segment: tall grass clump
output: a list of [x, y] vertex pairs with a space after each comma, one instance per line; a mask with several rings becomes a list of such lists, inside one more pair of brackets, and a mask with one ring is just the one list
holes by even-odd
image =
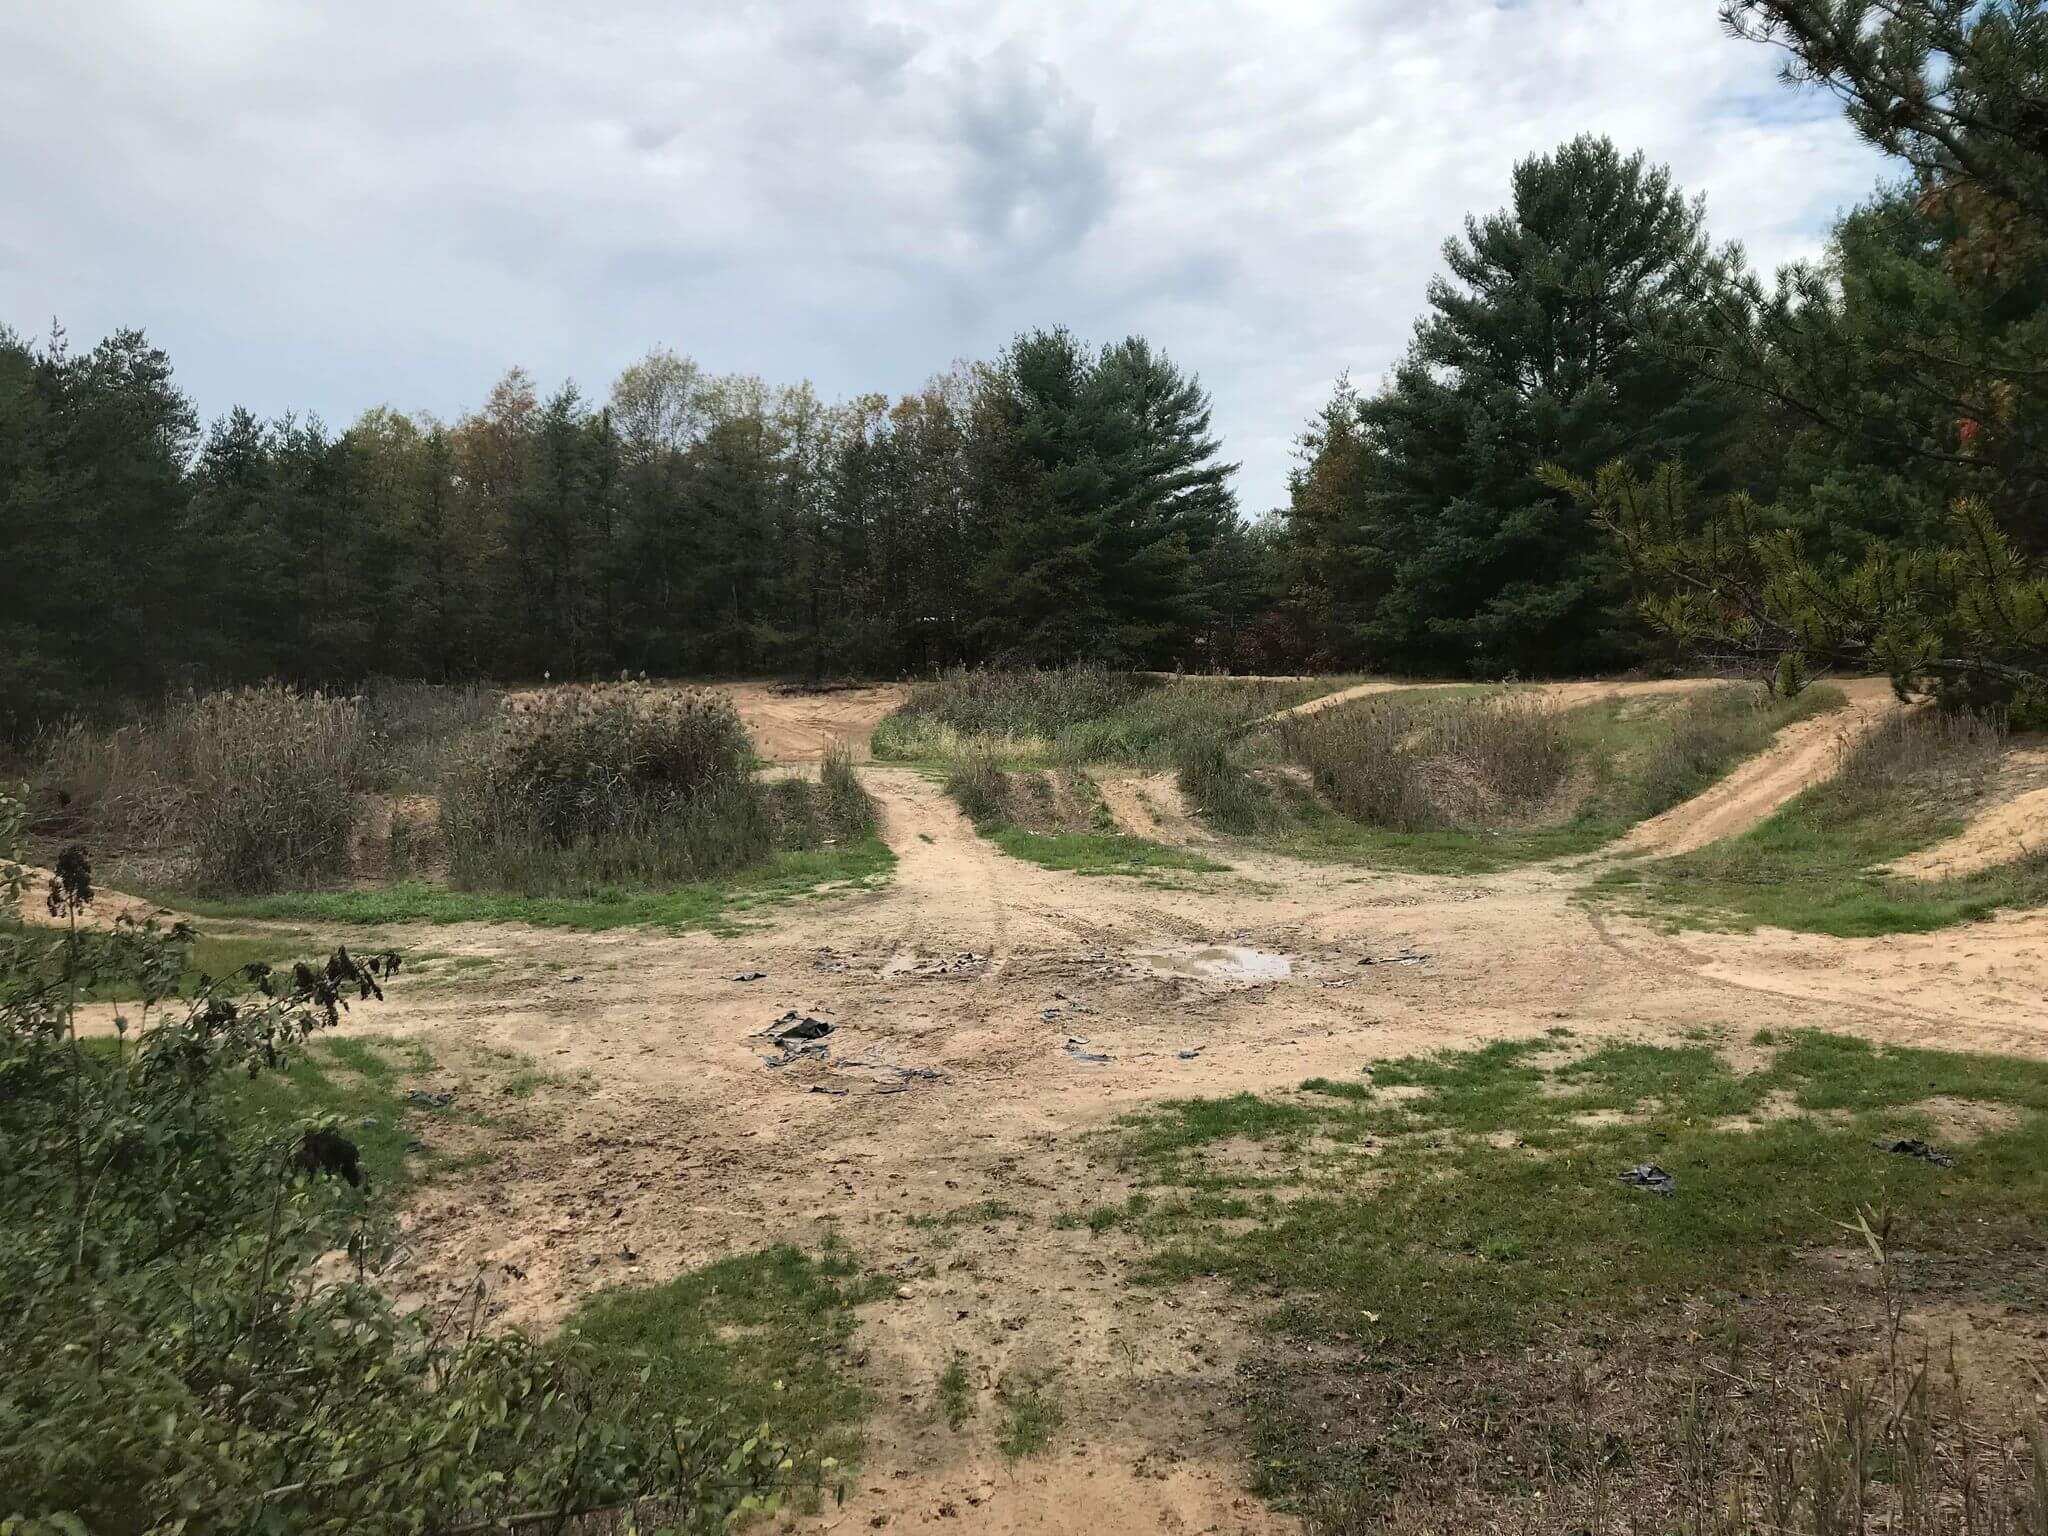
[[502, 694], [498, 689], [474, 684], [439, 684], [407, 679], [373, 678], [364, 687], [362, 697], [365, 719], [375, 739], [374, 788], [386, 792], [435, 791], [451, 765], [462, 760], [471, 746], [495, 727], [502, 708]]
[[172, 699], [160, 712], [108, 733], [73, 722], [52, 729], [38, 745], [37, 829], [63, 835], [86, 834], [163, 878], [205, 894], [265, 893], [335, 878], [348, 870], [351, 834], [374, 763], [374, 736], [359, 699], [274, 684]]
[[441, 818], [454, 883], [465, 887], [535, 894], [583, 892], [711, 878], [764, 858], [776, 846], [775, 825], [766, 798], [750, 780], [753, 747], [731, 702], [713, 695], [619, 687], [553, 690], [521, 698], [450, 775], [442, 797]]
[[763, 787], [770, 812], [774, 842], [779, 849], [798, 850], [846, 842], [873, 834], [878, 824], [873, 803], [861, 785], [846, 748], [835, 744], [824, 755], [816, 784], [801, 776], [773, 780]]
[[992, 752], [986, 749], [971, 749], [955, 760], [946, 782], [946, 791], [977, 826], [998, 824], [1006, 818], [1010, 791], [1009, 776]]
[[1561, 786], [1574, 765], [1568, 730], [1562, 714], [1534, 698], [1491, 696], [1474, 699], [1385, 698], [1279, 721], [1278, 738], [1287, 757], [1309, 775], [1317, 792], [1341, 813], [1365, 825], [1400, 831], [1507, 824], [1528, 817]]
[[1079, 663], [1059, 669], [1037, 670], [961, 669], [915, 684], [906, 703], [878, 727], [873, 740], [877, 756], [897, 759], [954, 757], [976, 741], [1012, 756], [1041, 754], [1058, 737], [1078, 726], [1111, 714], [1161, 686], [1158, 679]]
[[1179, 786], [1191, 806], [1217, 831], [1242, 834], [1254, 831], [1267, 798], [1249, 769], [1233, 754], [1226, 740], [1218, 733], [1189, 738], [1178, 745], [1175, 762]]

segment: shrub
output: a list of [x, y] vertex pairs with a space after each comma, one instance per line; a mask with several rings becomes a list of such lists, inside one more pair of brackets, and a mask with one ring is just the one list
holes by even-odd
[[1265, 796], [1249, 771], [1234, 755], [1221, 735], [1206, 735], [1183, 742], [1176, 755], [1178, 782], [1189, 802], [1215, 830], [1234, 833], [1250, 832], [1255, 828]]
[[160, 861], [163, 875], [207, 893], [261, 893], [336, 878], [349, 868], [350, 838], [372, 763], [372, 737], [359, 699], [275, 685], [176, 698], [157, 714], [105, 734], [73, 721], [50, 730], [38, 745], [37, 822], [44, 830], [107, 840], [127, 854]]
[[1043, 751], [1048, 743], [1078, 725], [1106, 716], [1161, 687], [1157, 679], [1088, 665], [1076, 665], [1054, 670], [1008, 670], [962, 669], [916, 684], [904, 706], [883, 722], [874, 739], [878, 755], [897, 758], [955, 756], [977, 737], [1013, 756]]
[[618, 685], [594, 690], [554, 690], [520, 699], [470, 757], [452, 771], [442, 799], [441, 820], [455, 882], [468, 887], [536, 893], [703, 880], [764, 858], [775, 846], [775, 823], [767, 799], [751, 781], [752, 746], [732, 704], [716, 696]]
[[1345, 815], [1366, 825], [1396, 830], [1499, 825], [1527, 817], [1560, 786], [1573, 765], [1564, 715], [1536, 698], [1510, 695], [1473, 698], [1372, 698], [1350, 706], [1281, 720], [1278, 733], [1284, 752], [1310, 774], [1317, 790]]
[[1006, 817], [1009, 795], [1009, 777], [992, 752], [985, 749], [973, 749], [954, 762], [946, 783], [946, 790], [977, 825], [1000, 823]]
[[[772, 1435], [728, 1423], [714, 1405], [691, 1405], [683, 1417], [642, 1394], [638, 1360], [603, 1360], [571, 1343], [548, 1347], [396, 1315], [377, 1279], [395, 1228], [356, 1178], [343, 1124], [287, 1120], [245, 1092], [252, 1080], [289, 1071], [309, 1036], [334, 1024], [347, 1004], [377, 998], [396, 958], [364, 963], [338, 951], [323, 968], [300, 964], [289, 978], [261, 967], [179, 1004], [169, 996], [191, 938], [185, 931], [119, 925], [112, 931], [0, 935], [0, 1334], [8, 1343], [0, 1380], [0, 1527], [20, 1536], [207, 1530], [287, 1531], [329, 1536], [509, 1528], [536, 1509], [561, 1526], [586, 1510], [642, 1510], [651, 1525], [708, 1533], [744, 1505], [771, 1503], [790, 1463]], [[105, 1048], [79, 1040], [67, 1000], [95, 978], [136, 977], [130, 1028]], [[70, 856], [59, 896], [66, 912], [89, 903], [89, 868]], [[0, 799], [0, 855], [12, 850], [16, 807]], [[0, 897], [12, 902], [20, 879], [0, 856]], [[331, 1275], [316, 1260], [347, 1254]]]

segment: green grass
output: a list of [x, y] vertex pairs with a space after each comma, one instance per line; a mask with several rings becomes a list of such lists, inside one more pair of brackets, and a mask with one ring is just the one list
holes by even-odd
[[[1842, 705], [1840, 692], [1823, 686], [1809, 689], [1796, 700], [1761, 699], [1752, 689], [1726, 684], [1680, 698], [1601, 700], [1561, 715], [1561, 751], [1579, 788], [1562, 820], [1512, 816], [1493, 826], [1445, 809], [1421, 825], [1377, 825], [1340, 813], [1316, 787], [1256, 771], [1284, 760], [1291, 748], [1267, 735], [1233, 750], [1216, 743], [1180, 763], [1183, 789], [1217, 827], [1293, 856], [1436, 874], [1473, 875], [1595, 852], [1644, 820], [1705, 791], [1746, 758], [1768, 746], [1776, 731], [1795, 720]], [[1370, 697], [1295, 728], [1296, 744], [1306, 749], [1311, 732], [1343, 732], [1349, 713], [1382, 715], [1384, 736], [1406, 737], [1434, 712], [1477, 707], [1498, 689], [1429, 689], [1411, 695]], [[1421, 775], [1421, 789], [1442, 779], [1436, 768], [1400, 749], [1393, 749], [1393, 768]]]
[[433, 1069], [431, 1057], [410, 1042], [378, 1041], [327, 1034], [315, 1037], [281, 1069], [235, 1083], [230, 1098], [238, 1113], [281, 1126], [306, 1118], [333, 1119], [343, 1135], [355, 1143], [372, 1188], [381, 1200], [395, 1200], [421, 1176], [439, 1165], [432, 1152], [413, 1149], [418, 1130], [434, 1117], [459, 1112], [415, 1107], [403, 1098], [408, 1082]]
[[1054, 870], [1079, 874], [1140, 876], [1167, 871], [1208, 873], [1227, 872], [1230, 866], [1185, 850], [1137, 837], [1105, 832], [1036, 832], [1013, 826], [999, 826], [985, 833], [1005, 854]]
[[877, 836], [828, 849], [777, 853], [763, 866], [722, 880], [657, 891], [616, 890], [589, 897], [525, 896], [406, 884], [374, 889], [214, 899], [166, 895], [159, 898], [201, 916], [302, 921], [344, 925], [480, 922], [522, 923], [587, 931], [637, 926], [674, 930], [733, 931], [746, 911], [790, 901], [880, 888], [894, 868], [895, 856]]
[[945, 1230], [968, 1226], [982, 1226], [1000, 1222], [1013, 1222], [1027, 1226], [1031, 1220], [1027, 1214], [1001, 1200], [988, 1199], [941, 1213], [909, 1217], [909, 1225], [918, 1230]]
[[975, 1403], [969, 1377], [966, 1357], [956, 1352], [939, 1378], [937, 1400], [938, 1412], [950, 1429], [958, 1431], [975, 1410]]
[[793, 1247], [779, 1246], [713, 1263], [658, 1286], [604, 1291], [577, 1309], [564, 1328], [624, 1378], [645, 1372], [656, 1401], [681, 1417], [700, 1418], [709, 1405], [720, 1405], [736, 1424], [771, 1423], [778, 1434], [813, 1455], [857, 1462], [866, 1396], [846, 1365], [858, 1306], [890, 1294], [887, 1277], [863, 1273], [855, 1259], [831, 1248], [813, 1257]]
[[[314, 958], [317, 947], [283, 935], [254, 935], [249, 934], [196, 932], [175, 988], [178, 998], [194, 997], [205, 979], [224, 980], [235, 976], [251, 965], [288, 966], [295, 960]], [[137, 999], [136, 976], [118, 968], [96, 976], [80, 990], [81, 1002], [129, 1002]], [[47, 942], [38, 970], [44, 980], [54, 982], [63, 974], [62, 948], [65, 930], [53, 927], [33, 930]], [[0, 922], [0, 932], [22, 933], [21, 925], [11, 922]]]
[[[1848, 1242], [1838, 1224], [1880, 1206], [1896, 1217], [1895, 1253], [1906, 1282], [2048, 1311], [2048, 1063], [1881, 1046], [1805, 1032], [1773, 1040], [1767, 1066], [1739, 1074], [1710, 1046], [1611, 1043], [1590, 1051], [1555, 1035], [1501, 1042], [1482, 1049], [1381, 1063], [1369, 1074], [1311, 1079], [1299, 1094], [1165, 1102], [1124, 1120], [1099, 1143], [1150, 1198], [1111, 1219], [1148, 1243], [1136, 1277], [1157, 1284], [1222, 1280], [1270, 1301], [1275, 1340], [1255, 1374], [1266, 1383], [1254, 1414], [1263, 1489], [1289, 1505], [1328, 1497], [1360, 1473], [1359, 1448], [1314, 1428], [1322, 1371], [1418, 1373], [1446, 1370], [1477, 1352], [1508, 1355], [1551, 1337], [1620, 1337], [1689, 1298], [1737, 1293], [1825, 1299], [1834, 1279], [1806, 1255]], [[1873, 1147], [1877, 1137], [1941, 1137], [1923, 1102], [1939, 1096], [2005, 1106], [2015, 1123], [1954, 1150], [1958, 1166], [1945, 1170]], [[1653, 1161], [1677, 1177], [1677, 1195], [1666, 1200], [1621, 1183], [1619, 1173]]]
[[1964, 828], [1957, 808], [1968, 806], [1994, 771], [2002, 743], [1975, 735], [1967, 724], [1921, 717], [1882, 732], [1858, 749], [1839, 777], [1811, 788], [1748, 833], [1674, 858], [1608, 871], [1592, 883], [1587, 893], [1674, 926], [1746, 931], [1765, 926], [1849, 937], [1932, 931], [2007, 910], [2048, 904], [2048, 856], [2038, 854], [1958, 878], [1931, 881], [1899, 878], [1881, 872], [1884, 865], [1943, 841]]
[[1039, 1454], [1049, 1446], [1053, 1434], [1064, 1420], [1064, 1410], [1053, 1386], [1054, 1372], [1008, 1372], [997, 1384], [995, 1396], [1003, 1415], [996, 1441], [999, 1451], [1012, 1462]]

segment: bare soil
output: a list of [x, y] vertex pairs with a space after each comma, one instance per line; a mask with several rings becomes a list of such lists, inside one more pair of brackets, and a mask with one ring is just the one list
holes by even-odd
[[1903, 877], [1934, 880], [1953, 879], [2036, 854], [2048, 845], [2048, 748], [2024, 747], [2009, 752], [1988, 801], [1971, 815], [1962, 831], [1955, 836], [1890, 865], [1890, 872]]
[[[433, 948], [500, 961], [461, 989], [392, 985], [388, 1004], [352, 1013], [351, 1034], [419, 1037], [443, 1060], [480, 1047], [521, 1052], [566, 1081], [523, 1102], [521, 1125], [488, 1168], [422, 1189], [406, 1219], [414, 1284], [431, 1299], [484, 1274], [498, 1321], [547, 1328], [603, 1285], [654, 1283], [712, 1259], [779, 1241], [813, 1244], [830, 1231], [898, 1283], [897, 1297], [864, 1307], [856, 1361], [875, 1402], [867, 1457], [845, 1508], [785, 1518], [797, 1530], [927, 1529], [986, 1532], [1274, 1532], [1298, 1529], [1246, 1492], [1234, 1386], [1256, 1322], [1252, 1303], [1217, 1283], [1151, 1291], [1121, 1282], [1124, 1236], [1054, 1227], [1057, 1216], [1129, 1193], [1081, 1138], [1155, 1098], [1280, 1090], [1390, 1057], [1525, 1035], [1562, 1023], [1586, 1039], [1675, 1040], [1693, 1026], [1823, 1028], [1894, 1042], [2048, 1056], [2048, 912], [2008, 916], [1952, 933], [1865, 941], [1776, 933], [1675, 936], [1572, 900], [1579, 876], [1544, 866], [1474, 879], [1366, 872], [1226, 848], [1235, 872], [1161, 887], [1068, 875], [1004, 857], [919, 772], [865, 766], [899, 868], [886, 890], [772, 909], [739, 938], [464, 925], [434, 929]], [[894, 692], [793, 696], [753, 686], [732, 689], [766, 757], [806, 762], [838, 736], [860, 749]], [[995, 1383], [1012, 1371], [1049, 1372], [1066, 1417], [1046, 1454], [1009, 1465], [998, 1452]], [[1767, 754], [1709, 825], [1735, 828], [1829, 768], [1837, 720]], [[1169, 781], [1105, 782], [1119, 824], [1174, 840], [1193, 826]], [[765, 1028], [790, 1008], [833, 1022], [829, 1055], [772, 1067]], [[956, 1352], [967, 1359], [977, 1411], [957, 1432], [936, 1411], [937, 1379]], [[1214, 948], [1285, 957], [1285, 976], [1156, 961]], [[990, 1199], [1024, 1216], [933, 1233], [908, 1223]], [[1697, 846], [1675, 812], [1653, 847]], [[423, 944], [418, 931], [392, 930], [373, 943]], [[1412, 949], [1421, 964], [1360, 964]]]

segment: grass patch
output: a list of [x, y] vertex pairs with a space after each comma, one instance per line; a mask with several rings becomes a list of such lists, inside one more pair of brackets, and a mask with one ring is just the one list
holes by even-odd
[[720, 880], [695, 883], [661, 891], [615, 889], [584, 896], [533, 896], [458, 890], [412, 883], [362, 890], [293, 893], [269, 897], [202, 900], [165, 896], [202, 916], [303, 921], [343, 925], [379, 925], [413, 923], [508, 922], [591, 931], [639, 925], [675, 931], [737, 931], [739, 917], [751, 910], [794, 900], [881, 888], [895, 866], [895, 856], [877, 836], [867, 836], [831, 848], [772, 854], [764, 864]]
[[1834, 778], [1813, 787], [1749, 833], [1673, 858], [1606, 872], [1590, 886], [1590, 893], [1673, 925], [1745, 931], [1767, 926], [1850, 937], [1929, 931], [1984, 918], [2001, 909], [2037, 907], [2048, 901], [2048, 857], [2037, 855], [1950, 880], [1912, 880], [1883, 873], [1883, 866], [1951, 837], [1964, 827], [1962, 814], [1992, 782], [2005, 747], [2004, 731], [1993, 721], [1921, 711], [1894, 718], [1857, 747]]
[[966, 1357], [956, 1352], [939, 1378], [936, 1409], [949, 1428], [956, 1431], [974, 1414], [975, 1406]]
[[738, 1426], [767, 1422], [794, 1444], [844, 1464], [858, 1460], [866, 1395], [846, 1367], [846, 1351], [856, 1323], [855, 1308], [891, 1292], [887, 1277], [863, 1273], [852, 1256], [829, 1248], [814, 1257], [787, 1245], [698, 1268], [658, 1287], [606, 1290], [580, 1307], [564, 1326], [630, 1379], [645, 1370], [655, 1401], [680, 1416], [699, 1417], [708, 1405], [720, 1405]]
[[[1102, 1145], [1153, 1200], [1114, 1219], [1149, 1243], [1136, 1275], [1149, 1284], [1219, 1278], [1274, 1302], [1268, 1321], [1280, 1338], [1255, 1373], [1266, 1385], [1255, 1406], [1263, 1488], [1293, 1508], [1381, 1509], [1433, 1463], [1434, 1450], [1401, 1457], [1398, 1424], [1355, 1425], [1357, 1440], [1301, 1418], [1332, 1413], [1316, 1361], [1346, 1361], [1334, 1383], [1396, 1375], [1412, 1388], [1479, 1355], [1507, 1359], [1548, 1339], [1619, 1340], [1656, 1325], [1671, 1305], [1733, 1294], [1819, 1303], [1841, 1287], [1813, 1255], [1850, 1243], [1838, 1225], [1860, 1209], [1889, 1211], [1901, 1283], [1964, 1292], [2037, 1311], [2048, 1310], [2048, 1065], [1960, 1053], [1883, 1048], [1843, 1037], [1801, 1033], [1781, 1039], [1766, 1067], [1740, 1074], [1709, 1046], [1611, 1043], [1590, 1051], [1553, 1036], [1379, 1064], [1365, 1081], [1313, 1079], [1296, 1095], [1168, 1102], [1123, 1120]], [[1942, 1136], [1925, 1103], [1941, 1097], [2008, 1107], [2012, 1124], [1959, 1147], [1948, 1170], [1879, 1149], [1878, 1139]], [[1621, 1182], [1621, 1171], [1648, 1161], [1676, 1176], [1677, 1193], [1667, 1200]]]
[[1006, 825], [989, 832], [990, 840], [1006, 854], [1053, 870], [1088, 875], [1118, 875], [1139, 876], [1165, 871], [1210, 873], [1227, 872], [1231, 867], [1195, 853], [1142, 838], [1112, 833], [1090, 832], [1041, 833]]
[[1038, 1454], [1048, 1448], [1053, 1434], [1064, 1420], [1064, 1409], [1054, 1389], [1054, 1373], [1049, 1370], [1037, 1372], [1008, 1372], [997, 1384], [995, 1395], [1003, 1417], [995, 1442], [1006, 1459], [1013, 1462]]
[[909, 1225], [920, 1230], [946, 1230], [969, 1226], [982, 1226], [1000, 1222], [1014, 1222], [1028, 1226], [1030, 1219], [1027, 1214], [1001, 1200], [987, 1199], [951, 1211], [932, 1215], [920, 1215], [909, 1218]]
[[254, 1122], [283, 1126], [302, 1119], [333, 1119], [342, 1134], [357, 1145], [362, 1167], [379, 1198], [388, 1201], [399, 1197], [425, 1172], [439, 1165], [434, 1153], [419, 1146], [415, 1132], [432, 1115], [450, 1113], [411, 1106], [404, 1097], [407, 1082], [432, 1069], [432, 1059], [411, 1043], [327, 1035], [316, 1037], [282, 1069], [239, 1082], [227, 1091], [234, 1112]]

